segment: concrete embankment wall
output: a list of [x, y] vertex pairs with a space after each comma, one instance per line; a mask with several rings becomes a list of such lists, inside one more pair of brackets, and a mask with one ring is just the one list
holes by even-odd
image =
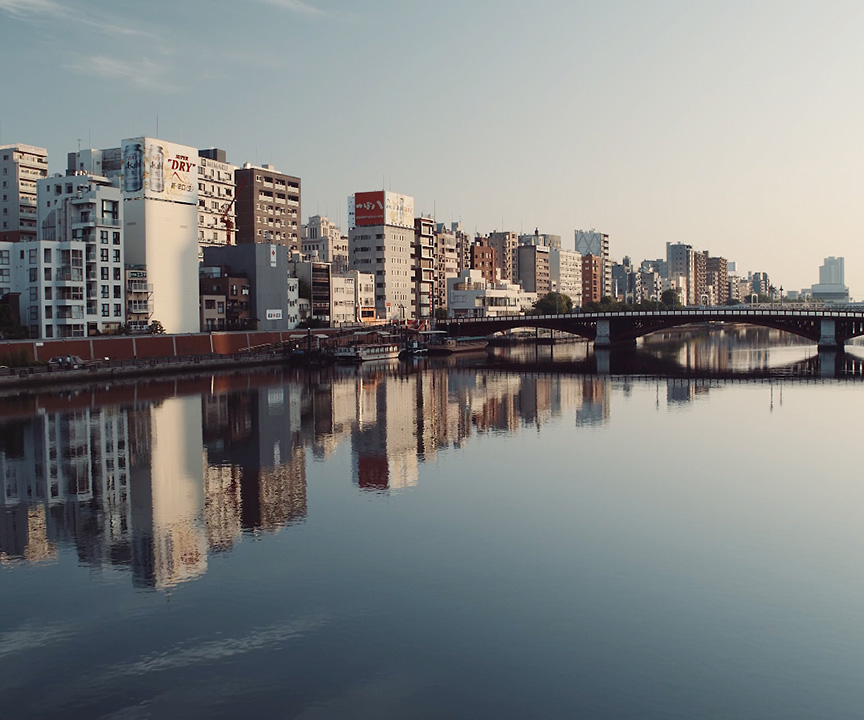
[[[35, 340], [0, 341], [0, 365], [11, 365], [13, 358], [19, 358], [23, 354], [29, 362], [47, 362], [51, 357], [76, 355], [87, 361], [108, 359], [113, 360], [152, 359], [186, 356], [231, 355], [266, 345], [278, 344], [284, 342], [303, 342], [307, 333], [302, 330], [276, 332], [265, 331], [176, 335], [147, 335]], [[319, 333], [327, 331], [315, 330]]]

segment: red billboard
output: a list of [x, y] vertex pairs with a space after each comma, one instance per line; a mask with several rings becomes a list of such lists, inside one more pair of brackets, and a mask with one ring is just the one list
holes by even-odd
[[355, 223], [358, 226], [383, 225], [385, 220], [385, 191], [364, 192], [356, 193], [354, 197]]

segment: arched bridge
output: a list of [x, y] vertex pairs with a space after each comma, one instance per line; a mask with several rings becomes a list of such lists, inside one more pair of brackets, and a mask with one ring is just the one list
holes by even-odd
[[864, 310], [856, 309], [793, 308], [776, 306], [693, 307], [671, 310], [583, 313], [579, 312], [550, 315], [509, 315], [490, 318], [451, 318], [437, 323], [437, 329], [446, 331], [451, 337], [480, 337], [518, 328], [544, 328], [581, 336], [593, 341], [596, 347], [633, 343], [639, 337], [663, 329], [695, 323], [716, 322], [744, 323], [778, 329], [809, 339], [817, 343], [820, 349], [841, 349], [847, 340], [864, 334]]

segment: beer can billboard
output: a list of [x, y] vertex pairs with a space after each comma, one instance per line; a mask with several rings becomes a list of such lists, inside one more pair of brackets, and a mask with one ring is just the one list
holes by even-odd
[[[356, 226], [385, 225], [390, 225], [410, 228], [414, 228], [414, 197], [386, 191], [374, 191], [370, 192], [356, 193], [353, 197], [354, 214], [353, 219]], [[350, 214], [350, 199], [349, 197], [349, 216]]]
[[190, 204], [197, 204], [197, 179], [198, 153], [196, 148], [145, 137], [122, 140], [122, 159], [121, 188], [125, 198], [134, 198], [141, 197]]

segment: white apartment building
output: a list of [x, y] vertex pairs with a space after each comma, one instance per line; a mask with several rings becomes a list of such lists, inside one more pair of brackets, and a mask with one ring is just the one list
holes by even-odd
[[356, 318], [357, 322], [370, 322], [375, 321], [376, 317], [375, 306], [375, 276], [370, 273], [365, 273], [354, 270], [347, 273], [355, 278], [355, 306], [357, 314]]
[[331, 276], [331, 307], [330, 312], [331, 326], [336, 327], [345, 324], [354, 324], [357, 320], [356, 297], [356, 278], [352, 275], [335, 275]]
[[[203, 246], [216, 246], [232, 245], [236, 243], [236, 234], [235, 171], [237, 167], [226, 162], [225, 151], [217, 148], [198, 151], [198, 230], [199, 260], [203, 260]], [[229, 221], [231, 230], [229, 236], [229, 229], [225, 219]]]
[[558, 292], [570, 297], [574, 307], [581, 306], [582, 280], [582, 262], [581, 255], [574, 251], [552, 248], [549, 253], [550, 282], [552, 291]]
[[37, 180], [47, 177], [47, 150], [39, 147], [15, 143], [0, 146], [0, 242], [30, 242], [37, 240]]
[[122, 210], [119, 190], [108, 179], [88, 175], [58, 176], [38, 181], [38, 241], [25, 244], [0, 242], [0, 285], [6, 287], [5, 280], [10, 279], [12, 292], [20, 292], [19, 303], [22, 325], [28, 327], [31, 338], [54, 338], [81, 337], [116, 330], [125, 320], [125, 295], [123, 287], [124, 249], [122, 237]]
[[303, 234], [301, 244], [301, 252], [306, 260], [313, 261], [330, 262], [333, 266], [334, 272], [343, 273], [348, 269], [348, 237], [344, 235], [339, 227], [325, 216], [316, 215], [310, 217], [307, 224], [303, 225]]
[[500, 278], [500, 270], [496, 282], [485, 281], [481, 270], [464, 270], [458, 277], [448, 279], [448, 317], [495, 317], [523, 312], [531, 308], [538, 297], [536, 293], [525, 292], [520, 285]]

